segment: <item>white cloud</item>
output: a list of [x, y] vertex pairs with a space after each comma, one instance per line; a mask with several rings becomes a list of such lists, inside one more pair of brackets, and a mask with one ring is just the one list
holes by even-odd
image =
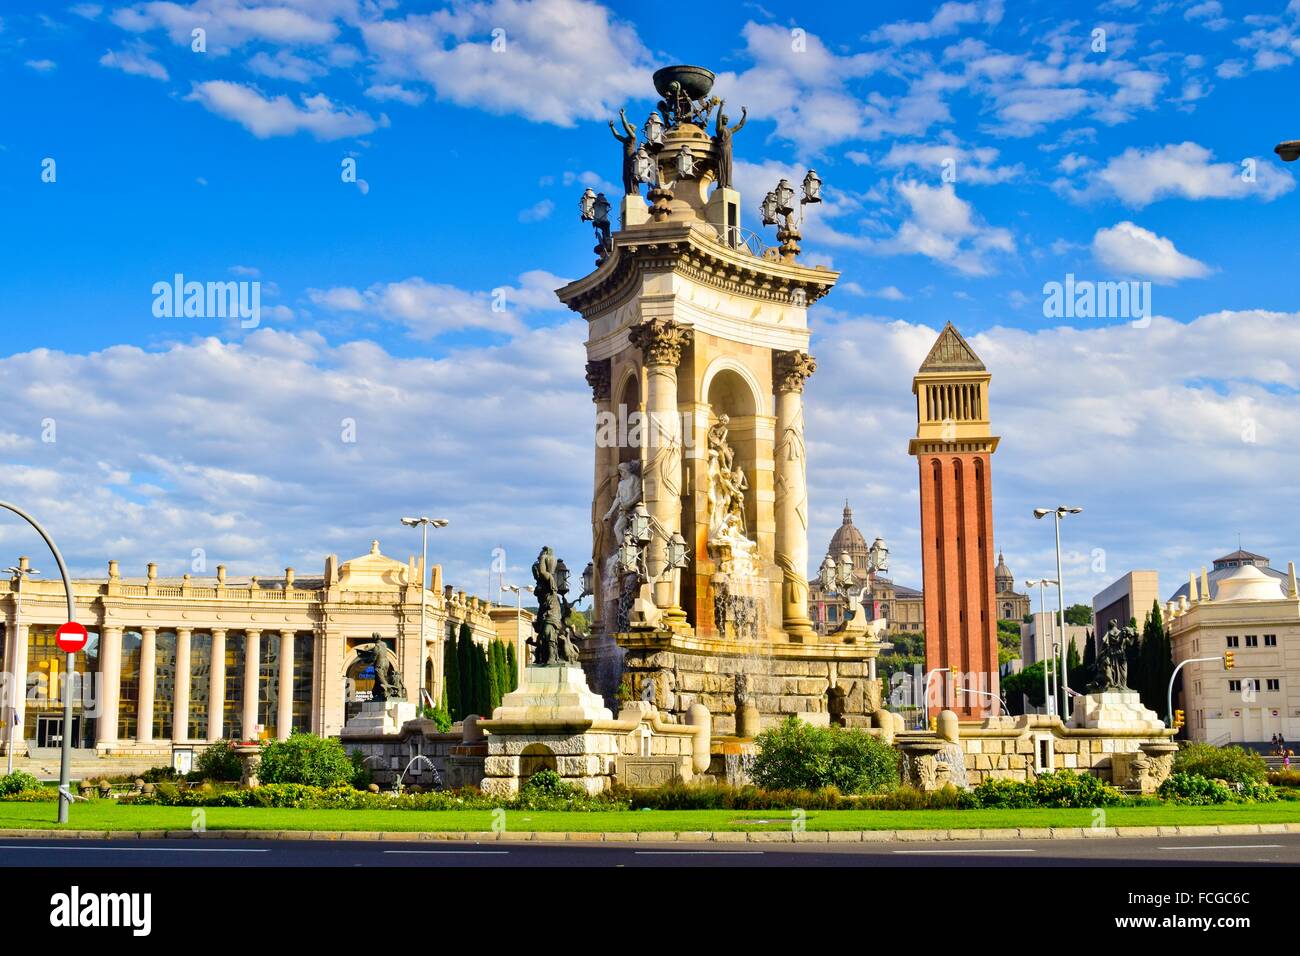
[[971, 2], [954, 2], [950, 0], [941, 5], [929, 21], [899, 22], [888, 24], [878, 29], [873, 37], [900, 46], [915, 42], [953, 34], [965, 25], [980, 24], [993, 27], [1000, 22], [1004, 13], [1002, 0], [990, 0]]
[[162, 29], [176, 45], [190, 46], [194, 28], [206, 30], [208, 51], [220, 54], [247, 43], [258, 41], [276, 44], [299, 45], [319, 45], [333, 42], [339, 31], [332, 17], [339, 15], [351, 19], [356, 19], [357, 3], [352, 0], [281, 0], [275, 3], [245, 3], [240, 0], [197, 0], [187, 5], [165, 0], [152, 0], [117, 9], [109, 15], [113, 23], [129, 32], [144, 33]]
[[273, 56], [264, 51], [259, 51], [247, 63], [248, 69], [254, 73], [271, 78], [284, 79], [299, 83], [307, 83], [328, 72], [326, 68], [315, 62], [292, 53], [287, 50], [279, 50]]
[[199, 103], [212, 113], [240, 123], [257, 138], [290, 135], [303, 131], [309, 132], [317, 139], [326, 141], [365, 134], [388, 125], [387, 115], [381, 114], [377, 120], [366, 113], [344, 106], [335, 106], [323, 93], [302, 97], [302, 106], [297, 105], [287, 96], [266, 97], [254, 87], [227, 81], [208, 81], [194, 84], [193, 91], [185, 98]]
[[1246, 167], [1234, 162], [1214, 163], [1211, 151], [1191, 141], [1146, 149], [1131, 147], [1088, 175], [1080, 188], [1068, 180], [1057, 180], [1054, 186], [1062, 193], [1081, 202], [1100, 197], [1114, 197], [1127, 204], [1140, 208], [1164, 198], [1173, 197], [1195, 200], [1214, 198], [1256, 198], [1262, 201], [1270, 201], [1292, 190], [1296, 183], [1290, 173], [1267, 162], [1257, 162], [1253, 168], [1254, 181], [1248, 179]]
[[550, 217], [554, 210], [555, 204], [551, 199], [544, 199], [523, 210], [518, 215], [519, 221], [525, 223], [540, 222]]
[[1009, 230], [988, 226], [978, 219], [970, 203], [958, 197], [952, 185], [931, 186], [913, 181], [899, 182], [897, 189], [911, 211], [886, 248], [896, 252], [921, 254], [949, 266], [965, 275], [987, 275], [993, 270], [990, 260], [993, 253], [1014, 253], [1016, 244]]
[[559, 311], [562, 307], [553, 292], [567, 281], [540, 269], [521, 274], [517, 286], [503, 286], [487, 291], [468, 291], [449, 284], [430, 282], [418, 276], [395, 282], [377, 283], [364, 290], [346, 286], [308, 290], [308, 298], [315, 304], [335, 313], [394, 323], [403, 327], [417, 340], [429, 340], [450, 332], [479, 329], [513, 336], [523, 334], [526, 329], [521, 317], [535, 311]]
[[414, 90], [410, 90], [398, 84], [375, 84], [366, 89], [365, 93], [367, 97], [381, 101], [397, 101], [410, 106], [419, 106], [426, 98], [426, 94]]
[[577, 120], [606, 118], [628, 100], [654, 95], [649, 79], [650, 56], [631, 25], [613, 17], [608, 9], [587, 0], [536, 0], [532, 3], [492, 0], [457, 4], [450, 9], [362, 23], [361, 29], [368, 51], [377, 59], [376, 74], [381, 78], [420, 81], [430, 84], [440, 99], [494, 113], [516, 113], [531, 120], [571, 127]]
[[879, 162], [880, 166], [890, 169], [917, 167], [926, 170], [936, 178], [950, 171], [956, 182], [975, 185], [997, 184], [1020, 178], [1025, 172], [1022, 164], [997, 166], [999, 151], [991, 147], [966, 147], [953, 143], [927, 145], [895, 143]]
[[1203, 278], [1211, 272], [1210, 268], [1203, 263], [1178, 251], [1173, 242], [1129, 221], [1123, 221], [1112, 227], [1098, 230], [1093, 239], [1092, 250], [1094, 257], [1103, 266], [1125, 276], [1134, 276], [1159, 282], [1171, 282], [1188, 278]]
[[30, 59], [24, 62], [27, 67], [41, 73], [51, 72], [57, 68], [55, 61], [48, 59]]
[[121, 70], [129, 74], [144, 76], [166, 82], [170, 77], [165, 67], [150, 56], [152, 49], [148, 44], [139, 41], [127, 44], [121, 51], [107, 51], [99, 60], [100, 65]]

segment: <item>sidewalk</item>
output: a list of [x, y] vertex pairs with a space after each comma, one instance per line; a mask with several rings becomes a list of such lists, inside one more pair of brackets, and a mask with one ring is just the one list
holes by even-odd
[[372, 831], [239, 830], [229, 829], [196, 832], [188, 830], [120, 831], [82, 830], [0, 829], [0, 839], [160, 840], [173, 839], [426, 842], [455, 841], [465, 842], [700, 843], [761, 843], [932, 842], [1029, 839], [1050, 840], [1248, 835], [1300, 833], [1300, 823], [1076, 828], [1011, 828], [995, 829], [824, 831], [666, 831], [660, 832], [436, 831], [432, 832]]

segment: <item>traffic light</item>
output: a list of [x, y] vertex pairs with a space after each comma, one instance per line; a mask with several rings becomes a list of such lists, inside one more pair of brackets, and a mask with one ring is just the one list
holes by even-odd
[[1185, 712], [1181, 709], [1175, 709], [1173, 717], [1173, 729], [1176, 731], [1181, 729], [1185, 723]]
[[1234, 668], [1234, 653], [1231, 649], [1224, 652], [1223, 661], [1225, 670], [1230, 670]]

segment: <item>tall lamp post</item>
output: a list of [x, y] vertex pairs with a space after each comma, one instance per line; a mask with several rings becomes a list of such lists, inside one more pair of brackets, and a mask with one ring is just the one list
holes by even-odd
[[[421, 527], [422, 533], [422, 548], [420, 594], [420, 657], [422, 662], [426, 652], [425, 635], [426, 595], [428, 584], [427, 552], [428, 530], [430, 526], [437, 528], [445, 528], [449, 523], [447, 519], [421, 516], [416, 518], [410, 517], [403, 517], [400, 522], [407, 527]], [[440, 694], [440, 688], [435, 686], [434, 690]], [[421, 674], [423, 671], [423, 663], [421, 663]], [[436, 702], [430, 706], [437, 707]]]
[[[17, 726], [16, 695], [25, 693], [26, 689], [24, 675], [13, 673], [11, 684], [6, 690], [9, 700], [7, 716], [8, 731], [7, 764], [7, 773], [13, 774], [14, 731]], [[14, 577], [15, 591], [15, 613], [11, 628], [13, 644], [7, 658], [11, 661], [16, 660], [18, 652], [17, 645], [21, 616], [23, 587], [22, 580], [24, 576], [41, 573], [29, 567], [20, 566], [10, 566], [5, 570]]]
[[1036, 519], [1041, 519], [1049, 514], [1055, 515], [1055, 543], [1056, 551], [1059, 623], [1061, 632], [1061, 654], [1058, 684], [1061, 693], [1062, 714], [1063, 720], [1069, 722], [1068, 675], [1066, 663], [1067, 649], [1071, 642], [1067, 639], [1064, 614], [1062, 561], [1061, 550], [1060, 527], [1061, 520], [1067, 515], [1082, 513], [1082, 507], [1059, 506], [1055, 509], [1036, 508], [1033, 513]]
[[[1042, 650], [1036, 651], [1043, 666], [1044, 706], [1045, 714], [1050, 697], [1047, 662], [1049, 655], [1045, 653], [1052, 638], [1051, 631], [1045, 636], [1038, 634], [1038, 628], [1036, 624], [1035, 629], [1035, 641]], [[1045, 586], [1059, 584], [1057, 580], [1043, 578], [1036, 580], [1026, 580], [1026, 586], [1031, 588], [1038, 585], [1040, 592], [1040, 619], [1045, 618]], [[1051, 623], [1049, 618], [1046, 623]]]
[[525, 585], [503, 585], [499, 588], [503, 592], [513, 592], [516, 597], [517, 614], [516, 619], [516, 684], [523, 684], [523, 671], [525, 664], [525, 648], [520, 638], [520, 621], [522, 617], [521, 599], [523, 591], [533, 592], [533, 586]]

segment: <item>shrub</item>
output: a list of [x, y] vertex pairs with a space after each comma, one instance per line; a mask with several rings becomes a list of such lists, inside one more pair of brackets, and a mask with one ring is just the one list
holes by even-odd
[[817, 790], [832, 786], [846, 794], [872, 793], [894, 789], [899, 783], [897, 752], [878, 738], [862, 731], [837, 728], [816, 728], [792, 716], [777, 727], [760, 734], [756, 740], [757, 751], [750, 769], [750, 775], [759, 786], [768, 789]]
[[626, 799], [634, 809], [679, 810], [722, 809], [735, 810], [758, 810], [813, 809], [822, 810], [849, 809], [861, 805], [857, 798], [847, 797], [835, 788], [824, 788], [819, 790], [793, 789], [766, 790], [752, 785], [737, 787], [727, 784], [687, 784], [679, 781], [644, 790], [615, 789], [611, 794], [611, 799]]
[[1185, 746], [1175, 755], [1173, 772], [1201, 776], [1211, 780], [1220, 779], [1234, 783], [1261, 782], [1267, 781], [1268, 771], [1266, 762], [1259, 754], [1237, 746], [1219, 748], [1209, 744], [1193, 743]]
[[1175, 803], [1191, 805], [1205, 805], [1226, 803], [1232, 801], [1233, 793], [1226, 785], [1197, 774], [1182, 772], [1174, 772], [1161, 785], [1158, 792], [1160, 796]]
[[285, 740], [271, 742], [262, 747], [261, 758], [257, 773], [259, 781], [265, 784], [297, 784], [325, 788], [350, 785], [356, 776], [355, 758], [349, 756], [337, 738], [321, 738], [309, 733], [295, 733]]
[[1232, 785], [1236, 799], [1246, 802], [1273, 802], [1279, 799], [1277, 792], [1269, 784], [1256, 781], [1248, 781]]
[[974, 788], [961, 794], [959, 800], [961, 807], [970, 809], [1003, 808], [1019, 809], [1036, 807], [1083, 808], [1113, 805], [1125, 801], [1120, 791], [1094, 776], [1063, 769], [1043, 774], [1028, 783], [1007, 779], [987, 778]]
[[227, 781], [237, 781], [241, 779], [242, 771], [242, 761], [234, 751], [232, 741], [223, 739], [215, 742], [200, 752], [195, 763], [195, 768], [190, 776], [198, 780]]
[[1275, 787], [1280, 787], [1295, 788], [1300, 787], [1300, 771], [1292, 770], [1284, 770], [1278, 771], [1270, 772], [1268, 776], [1268, 782]]
[[0, 777], [0, 796], [8, 797], [23, 793], [34, 792], [44, 789], [40, 781], [33, 775], [27, 772], [19, 770]]
[[421, 712], [424, 718], [433, 721], [439, 733], [447, 733], [450, 729], [453, 722], [450, 715], [446, 709], [440, 707], [436, 708], [430, 707], [426, 705]]
[[173, 767], [169, 766], [159, 766], [150, 768], [139, 776], [145, 783], [157, 783], [174, 781], [178, 779], [179, 775]]

